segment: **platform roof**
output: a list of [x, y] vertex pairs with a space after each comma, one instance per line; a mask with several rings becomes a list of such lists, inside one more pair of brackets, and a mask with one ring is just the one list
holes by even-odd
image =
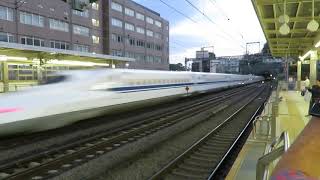
[[[131, 58], [122, 57], [100, 54], [98, 54], [83, 52], [68, 50], [56, 49], [52, 48], [32, 46], [14, 43], [0, 42], [0, 55], [10, 56], [17, 57], [22, 57], [19, 59], [27, 59], [26, 62], [32, 61], [34, 59], [55, 59], [59, 60], [80, 61], [88, 62], [103, 63], [115, 63], [115, 64], [119, 63], [123, 63], [135, 61], [135, 59]], [[14, 57], [13, 59], [12, 61], [14, 61]], [[19, 61], [22, 62], [24, 61]]]
[[[310, 50], [314, 49], [316, 44], [320, 41], [320, 28], [315, 32], [310, 32], [307, 28], [308, 23], [312, 20], [312, 0], [252, 0], [253, 5], [270, 48], [272, 55], [278, 57], [282, 57], [286, 56], [297, 57], [302, 56]], [[284, 1], [286, 4], [286, 13], [289, 17], [288, 25], [290, 28], [290, 33], [286, 35], [282, 35], [279, 30], [280, 26], [283, 24], [279, 22], [279, 16], [284, 15]], [[320, 0], [315, 0], [315, 20], [320, 22]]]

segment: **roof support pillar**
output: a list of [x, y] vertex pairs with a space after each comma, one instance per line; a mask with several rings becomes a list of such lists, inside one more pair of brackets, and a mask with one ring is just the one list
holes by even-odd
[[3, 85], [3, 90], [4, 92], [8, 92], [9, 90], [9, 83], [8, 72], [9, 74], [8, 70], [8, 66], [7, 62], [2, 62], [1, 65], [2, 80], [4, 87]]
[[303, 62], [299, 61], [297, 63], [297, 90], [300, 91], [301, 89], [301, 69], [302, 63]]
[[313, 50], [311, 53], [310, 60], [310, 85], [314, 85], [316, 84], [317, 76], [317, 65], [318, 57], [317, 50]]

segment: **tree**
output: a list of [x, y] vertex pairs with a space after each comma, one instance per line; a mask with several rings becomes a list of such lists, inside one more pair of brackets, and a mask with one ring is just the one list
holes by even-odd
[[267, 55], [271, 54], [270, 53], [270, 49], [268, 43], [265, 43], [263, 49], [262, 50], [262, 54]]
[[187, 69], [180, 63], [176, 64], [171, 64], [169, 65], [170, 71], [184, 71]]
[[84, 11], [88, 5], [94, 3], [98, 2], [98, 0], [71, 0], [72, 2], [72, 8], [80, 11]]

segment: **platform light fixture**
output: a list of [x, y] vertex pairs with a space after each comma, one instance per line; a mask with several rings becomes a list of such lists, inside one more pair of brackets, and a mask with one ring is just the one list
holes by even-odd
[[300, 60], [303, 61], [305, 60], [303, 59], [306, 59], [310, 54], [311, 56], [312, 52], [310, 49], [305, 55], [301, 56], [299, 56]]
[[49, 61], [48, 60], [47, 64], [64, 65], [77, 66], [86, 66], [90, 67], [97, 66], [102, 66], [107, 67], [110, 65], [106, 63], [102, 63], [86, 62], [76, 61], [64, 60], [60, 60], [54, 59]]
[[26, 61], [29, 59], [25, 57], [16, 57], [12, 56], [0, 55], [0, 61], [6, 61], [10, 60], [21, 61]]
[[1, 55], [0, 58], [0, 62], [3, 62], [8, 60], [7, 56], [5, 56]]
[[309, 31], [313, 32], [317, 31], [319, 27], [319, 23], [314, 19], [315, 9], [315, 0], [312, 0], [312, 20], [308, 23], [307, 28]]
[[278, 19], [280, 23], [284, 23], [280, 26], [279, 30], [280, 34], [284, 35], [288, 35], [290, 32], [290, 28], [288, 24], [289, 23], [289, 19], [290, 19], [288, 15], [286, 13], [286, 2], [285, 0], [283, 5], [284, 7], [284, 14], [278, 17], [280, 18]]
[[284, 23], [285, 24], [281, 25], [280, 29], [279, 27], [279, 32], [283, 35], [288, 35], [290, 32], [290, 26], [289, 28], [288, 24]]

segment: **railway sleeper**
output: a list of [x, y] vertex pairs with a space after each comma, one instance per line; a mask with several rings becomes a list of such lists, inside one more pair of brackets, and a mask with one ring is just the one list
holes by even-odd
[[186, 170], [178, 168], [176, 170], [175, 168], [172, 172], [172, 174], [183, 176], [186, 178], [184, 179], [204, 179], [208, 177], [208, 174], [204, 173], [197, 173], [191, 172], [188, 170]]
[[224, 144], [230, 141], [231, 140], [226, 139], [228, 140], [222, 138], [214, 137], [211, 138], [207, 140], [206, 141], [206, 142], [211, 143], [215, 143]]
[[161, 179], [170, 180], [202, 180], [205, 178], [198, 178], [192, 177], [194, 178], [187, 177], [183, 175], [177, 174], [172, 174], [174, 173], [170, 174], [169, 174], [165, 176], [166, 177]]
[[217, 155], [220, 153], [218, 153], [213, 150], [211, 150], [199, 148], [197, 152], [200, 153], [204, 153], [210, 155]]
[[186, 169], [187, 170], [200, 172], [209, 174], [212, 170], [213, 168], [212, 166], [208, 167], [201, 166], [192, 164], [188, 164], [184, 163], [180, 165], [179, 164], [178, 168]]
[[216, 134], [213, 138], [221, 139], [228, 140], [233, 140], [236, 135], [238, 135], [238, 132], [240, 131], [235, 132], [237, 133], [227, 134], [221, 134], [223, 133], [219, 134]]
[[205, 145], [212, 146], [218, 146], [216, 145], [221, 146], [221, 145], [224, 146], [228, 146], [230, 143], [226, 141], [216, 142], [218, 141], [209, 141], [211, 142], [208, 141], [204, 143]]
[[209, 165], [215, 164], [218, 160], [216, 159], [209, 159], [193, 155], [189, 157], [190, 160], [196, 162], [194, 163]]
[[220, 154], [224, 152], [226, 152], [224, 151], [228, 148], [223, 149], [222, 150], [220, 146], [219, 149], [215, 148], [201, 148], [200, 150], [200, 147], [197, 151], [208, 153]]
[[219, 157], [221, 157], [216, 153], [206, 153], [197, 151], [193, 153], [195, 154], [193, 155], [197, 156], [210, 159], [215, 159]]
[[205, 145], [205, 144], [200, 147], [203, 149], [205, 149], [213, 151], [220, 152], [224, 151], [231, 145], [229, 144], [221, 144], [209, 145]]
[[210, 174], [211, 169], [210, 171], [210, 169], [205, 169], [197, 168], [190, 166], [189, 166], [185, 164], [182, 164], [180, 165], [174, 170], [178, 171], [187, 172], [192, 174], [201, 175], [206, 175]]
[[216, 165], [215, 161], [210, 162], [202, 163], [198, 161], [194, 161], [193, 159], [188, 159], [184, 160], [184, 163], [191, 165], [196, 166], [203, 168], [211, 168]]

